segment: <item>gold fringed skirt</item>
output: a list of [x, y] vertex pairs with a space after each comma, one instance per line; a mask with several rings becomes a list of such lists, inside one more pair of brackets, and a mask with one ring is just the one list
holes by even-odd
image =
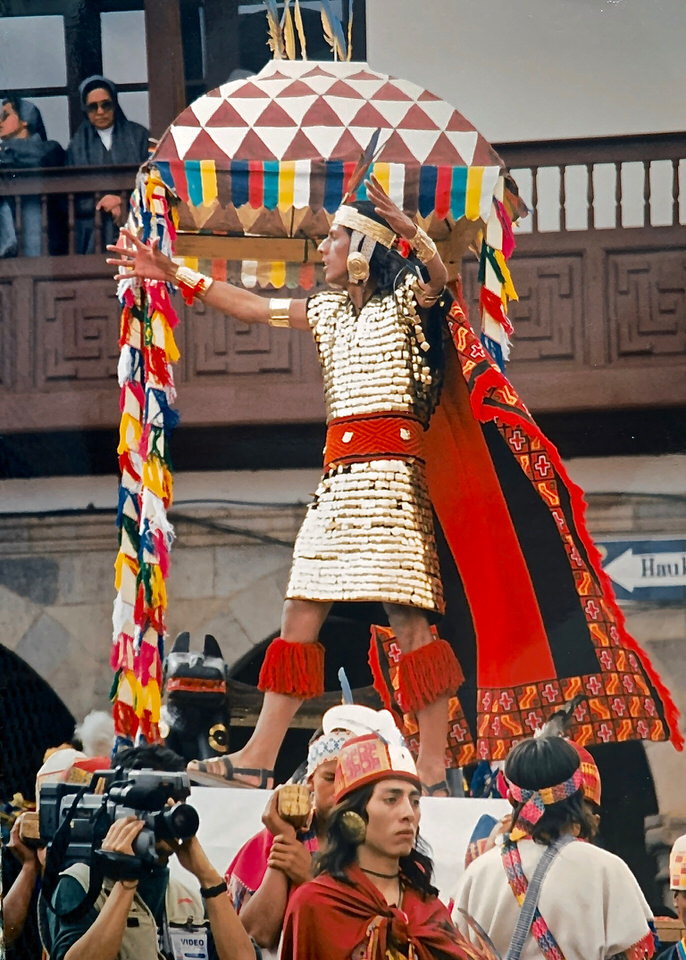
[[323, 476], [296, 539], [286, 598], [321, 601], [379, 601], [413, 606], [437, 613], [443, 612], [443, 597], [430, 502], [427, 490], [423, 462], [415, 460], [374, 460], [331, 469]]

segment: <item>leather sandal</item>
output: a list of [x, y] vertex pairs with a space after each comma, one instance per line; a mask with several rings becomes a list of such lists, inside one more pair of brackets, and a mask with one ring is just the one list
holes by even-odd
[[451, 797], [450, 787], [445, 779], [444, 779], [433, 784], [429, 785], [421, 783], [422, 795], [432, 797], [438, 795], [440, 796]]
[[[220, 761], [224, 768], [224, 774], [218, 774], [211, 772], [206, 761], [190, 761], [198, 766], [192, 768], [187, 766], [187, 772], [191, 782], [211, 786], [222, 786], [234, 788], [261, 789], [272, 789], [274, 785], [274, 771], [263, 768], [252, 768], [234, 767], [229, 757], [215, 757], [212, 761]], [[237, 778], [243, 776], [259, 777], [259, 783], [247, 782]]]

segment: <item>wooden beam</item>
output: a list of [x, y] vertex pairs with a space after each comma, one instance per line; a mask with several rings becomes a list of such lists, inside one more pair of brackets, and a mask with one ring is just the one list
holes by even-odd
[[238, 0], [204, 0], [205, 38], [205, 80], [208, 90], [214, 89], [227, 81], [232, 71], [240, 65], [239, 31], [238, 20]]
[[152, 137], [159, 138], [175, 118], [185, 107], [185, 81], [179, 0], [145, 0], [145, 20], [150, 120], [150, 132]]
[[273, 261], [284, 261], [293, 263], [310, 262], [321, 263], [321, 256], [317, 250], [317, 243], [313, 240], [301, 238], [230, 237], [177, 233], [176, 252], [178, 256], [239, 261], [244, 260]]
[[101, 33], [100, 15], [96, 4], [85, 4], [79, 0], [72, 0], [66, 7], [64, 16], [67, 80], [69, 107], [70, 134], [73, 135], [84, 118], [78, 90], [80, 83], [90, 75], [102, 74]]
[[[262, 705], [263, 695], [260, 689], [230, 678], [227, 683], [227, 696], [230, 704], [231, 726], [254, 727]], [[330, 708], [341, 703], [341, 692], [327, 692], [322, 696], [304, 702], [290, 724], [290, 728], [307, 729], [315, 730], [320, 726], [323, 713]], [[353, 690], [354, 702], [376, 709], [381, 709], [383, 705], [379, 696], [372, 686]]]

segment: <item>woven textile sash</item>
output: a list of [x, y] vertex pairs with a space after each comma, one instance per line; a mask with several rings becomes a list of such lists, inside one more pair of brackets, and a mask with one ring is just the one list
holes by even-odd
[[328, 424], [324, 458], [324, 470], [346, 463], [363, 462], [375, 459], [424, 459], [423, 448], [423, 425], [415, 418], [408, 415], [369, 415], [335, 418]]
[[529, 932], [534, 936], [545, 960], [565, 960], [564, 955], [537, 906], [542, 882], [552, 862], [564, 846], [573, 841], [572, 835], [562, 835], [543, 854], [535, 871], [530, 885], [524, 873], [517, 843], [505, 840], [502, 847], [501, 855], [508, 881], [513, 893], [520, 905], [521, 910], [510, 948], [506, 956], [506, 960], [518, 960]]

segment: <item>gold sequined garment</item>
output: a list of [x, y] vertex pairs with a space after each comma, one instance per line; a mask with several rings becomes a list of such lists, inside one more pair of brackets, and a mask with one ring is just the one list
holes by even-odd
[[[325, 601], [355, 601], [372, 600], [411, 605], [439, 613], [444, 607], [430, 504], [422, 460], [378, 459], [331, 468], [322, 478], [296, 540], [286, 597]], [[316, 343], [323, 372], [328, 421], [340, 417], [388, 413], [414, 415], [426, 426], [433, 409], [437, 387], [425, 353], [425, 342], [414, 296], [414, 278], [408, 277], [393, 294], [373, 297], [357, 315], [346, 292], [328, 291], [316, 294], [308, 301], [308, 318]]]

